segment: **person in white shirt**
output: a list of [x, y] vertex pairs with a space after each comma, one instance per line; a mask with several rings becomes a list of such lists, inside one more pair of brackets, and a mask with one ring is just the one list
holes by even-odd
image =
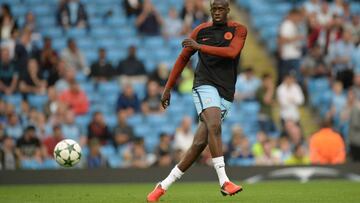
[[343, 16], [344, 14], [344, 0], [335, 0], [331, 7], [331, 9], [332, 13], [333, 13], [338, 16]]
[[277, 99], [280, 105], [280, 116], [283, 122], [284, 121], [291, 120], [295, 122], [299, 122], [300, 120], [300, 116], [298, 108], [304, 103], [304, 95], [300, 86], [296, 81], [294, 75], [292, 74], [288, 74], [284, 79], [282, 83], [277, 89]]
[[331, 22], [333, 18], [333, 14], [330, 9], [329, 4], [327, 2], [323, 2], [321, 5], [321, 10], [317, 13], [316, 18], [317, 16], [317, 20], [322, 27], [326, 28]]
[[169, 38], [173, 37], [177, 37], [183, 35], [183, 22], [179, 17], [176, 9], [175, 8], [171, 8], [169, 11], [168, 16], [169, 17], [164, 19], [163, 33], [164, 37]]
[[289, 74], [291, 72], [295, 72], [297, 79], [300, 79], [300, 60], [302, 56], [302, 43], [305, 38], [303, 35], [299, 34], [300, 32], [297, 26], [303, 21], [303, 16], [301, 11], [297, 9], [292, 9], [289, 13], [285, 21], [281, 24], [280, 28], [279, 39], [279, 53], [280, 57], [278, 75], [279, 73], [279, 81], [282, 81], [285, 75]]
[[192, 121], [191, 117], [187, 116], [183, 118], [181, 125], [177, 130], [175, 134], [174, 141], [174, 150], [181, 150], [183, 153], [187, 151], [191, 145], [194, 137], [194, 134], [192, 130]]
[[88, 65], [83, 54], [82, 53], [78, 48], [74, 40], [75, 39], [69, 39], [67, 43], [68, 47], [63, 50], [61, 54], [61, 58], [65, 61], [68, 67], [75, 68], [76, 71], [77, 69], [77, 72], [83, 72], [86, 76], [90, 71], [89, 67]]

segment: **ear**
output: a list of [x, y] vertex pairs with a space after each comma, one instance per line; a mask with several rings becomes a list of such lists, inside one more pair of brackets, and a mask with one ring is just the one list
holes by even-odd
[[229, 6], [227, 9], [227, 14], [229, 14], [231, 9], [230, 8]]

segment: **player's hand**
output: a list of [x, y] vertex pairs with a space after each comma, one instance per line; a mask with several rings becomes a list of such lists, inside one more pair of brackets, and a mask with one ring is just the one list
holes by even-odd
[[162, 95], [161, 99], [161, 103], [164, 109], [166, 109], [169, 105], [170, 107], [170, 102], [171, 94], [169, 89], [165, 89]]
[[192, 48], [194, 50], [200, 50], [201, 46], [201, 45], [194, 40], [190, 38], [187, 39], [186, 39], [182, 42], [182, 46], [185, 48]]

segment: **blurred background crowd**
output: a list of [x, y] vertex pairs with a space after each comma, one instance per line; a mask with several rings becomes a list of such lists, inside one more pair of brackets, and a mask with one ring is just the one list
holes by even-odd
[[[130, 167], [171, 166], [179, 161], [192, 142], [198, 120], [192, 99], [192, 85], [197, 56], [187, 65], [173, 93], [170, 108], [165, 112], [160, 105], [160, 97], [173, 64], [181, 50], [181, 42], [196, 25], [209, 21], [209, 0], [94, 0], [89, 1], [71, 0], [1, 0], [0, 22], [0, 169], [50, 169], [59, 168], [53, 158], [53, 150], [58, 141], [66, 138], [75, 140], [82, 146], [83, 156], [80, 168], [97, 168], [104, 167], [119, 168]], [[239, 0], [231, 2], [236, 6], [249, 17], [250, 29], [254, 30], [258, 40], [277, 61], [277, 70], [270, 70], [260, 76], [253, 67], [239, 67], [239, 72], [234, 105], [223, 125], [223, 138], [226, 161], [233, 166], [319, 164], [339, 164], [360, 159], [360, 2], [347, 0], [324, 1], [318, 0], [299, 1], [267, 0]], [[312, 109], [319, 130], [310, 135], [305, 133], [306, 126], [302, 125], [300, 109], [303, 104]], [[207, 148], [196, 163], [204, 165], [211, 164], [211, 156]]]

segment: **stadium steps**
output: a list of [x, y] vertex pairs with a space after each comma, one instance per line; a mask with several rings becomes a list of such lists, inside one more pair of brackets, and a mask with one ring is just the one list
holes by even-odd
[[[248, 30], [247, 40], [244, 48], [242, 54], [241, 62], [243, 67], [253, 66], [256, 75], [260, 76], [265, 73], [270, 73], [275, 79], [277, 75], [276, 72], [276, 62], [270, 54], [266, 51], [265, 47], [256, 38], [257, 34], [252, 28], [249, 17], [245, 11], [241, 9], [233, 3], [231, 6], [232, 13], [231, 17], [236, 20], [247, 26]], [[300, 110], [301, 116], [301, 124], [302, 124], [305, 136], [308, 136], [314, 133], [319, 128], [317, 124], [317, 115], [314, 115], [310, 107], [306, 106], [302, 106]], [[277, 123], [279, 127], [280, 125], [279, 107], [277, 104], [274, 110], [274, 119]]]

